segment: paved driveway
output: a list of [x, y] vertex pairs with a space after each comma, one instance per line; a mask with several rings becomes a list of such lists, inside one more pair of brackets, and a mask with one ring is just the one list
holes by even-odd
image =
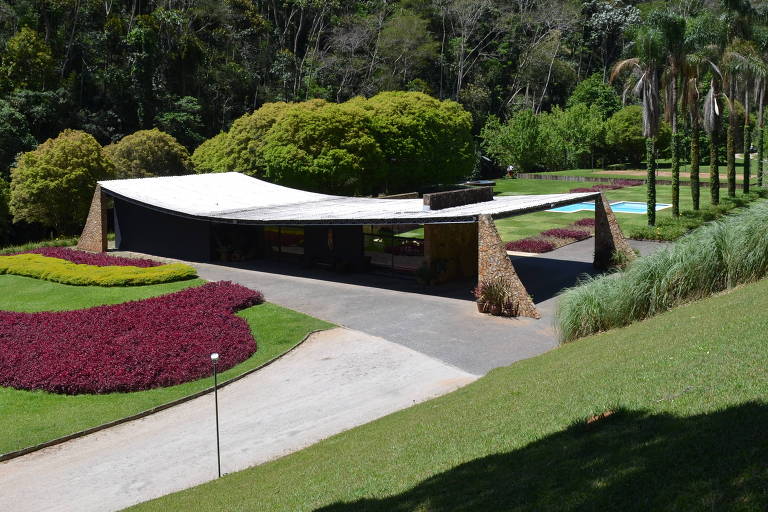
[[[226, 473], [243, 469], [300, 449], [324, 438], [465, 385], [477, 377], [391, 342], [358, 332], [338, 328], [316, 334], [296, 350], [265, 369], [220, 390], [222, 471]], [[106, 511], [115, 510], [205, 482], [216, 477], [215, 433], [213, 395], [208, 395], [156, 414], [0, 464], [0, 511]]]
[[[475, 374], [484, 374], [491, 369], [541, 354], [557, 346], [558, 342], [553, 326], [555, 296], [562, 288], [574, 285], [580, 275], [594, 273], [592, 262], [594, 242], [590, 239], [536, 257], [513, 257], [514, 265], [543, 316], [540, 320], [493, 317], [477, 313], [470, 291], [476, 283], [472, 281], [424, 289], [410, 279], [364, 274], [339, 274], [320, 269], [303, 270], [294, 265], [267, 262], [246, 266], [228, 266], [208, 264], [195, 264], [201, 277], [210, 280], [230, 280], [264, 292], [267, 300], [341, 325], [387, 339]], [[644, 254], [658, 249], [662, 245], [652, 242], [631, 242]]]

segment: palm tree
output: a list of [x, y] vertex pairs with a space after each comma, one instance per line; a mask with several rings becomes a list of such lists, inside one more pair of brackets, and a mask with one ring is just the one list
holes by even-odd
[[680, 212], [679, 190], [680, 152], [682, 148], [681, 135], [678, 131], [678, 93], [685, 67], [687, 54], [686, 39], [686, 18], [667, 10], [659, 10], [653, 12], [648, 22], [660, 31], [666, 56], [666, 60], [662, 76], [663, 87], [665, 94], [665, 120], [670, 123], [672, 130], [671, 145], [672, 175], [672, 216], [679, 216]]
[[684, 81], [683, 110], [687, 113], [691, 132], [690, 165], [690, 184], [692, 201], [694, 210], [700, 210], [700, 141], [699, 143], [701, 122], [699, 108], [700, 98], [700, 94], [698, 86], [699, 74], [699, 66], [694, 64], [687, 66], [686, 76]]
[[720, 119], [721, 111], [718, 102], [719, 93], [718, 88], [718, 82], [716, 77], [720, 76], [716, 66], [712, 66], [716, 69], [710, 83], [710, 87], [704, 100], [703, 110], [703, 114], [704, 127], [710, 138], [710, 152], [709, 156], [710, 172], [710, 183], [711, 205], [719, 205], [719, 190], [720, 186], [719, 177], [718, 154], [718, 134], [720, 126]]
[[631, 84], [633, 93], [641, 99], [643, 116], [643, 135], [646, 139], [647, 181], [647, 213], [649, 226], [655, 226], [656, 198], [656, 149], [655, 144], [659, 129], [660, 113], [659, 86], [659, 66], [663, 59], [663, 40], [662, 35], [658, 29], [651, 27], [641, 27], [636, 34], [632, 44], [634, 57], [617, 62], [613, 67], [611, 75], [611, 81], [615, 80], [617, 76], [626, 71], [630, 71], [632, 80], [627, 84]]
[[735, 196], [736, 188], [736, 180], [734, 142], [736, 116], [735, 111], [735, 99], [738, 84], [742, 86], [744, 102], [744, 194], [749, 192], [751, 168], [750, 155], [751, 138], [750, 115], [750, 90], [754, 82], [768, 75], [768, 71], [753, 43], [737, 38], [726, 49], [723, 57], [723, 61], [730, 93], [728, 101], [729, 109], [728, 143], [729, 147], [728, 187], [730, 196]]

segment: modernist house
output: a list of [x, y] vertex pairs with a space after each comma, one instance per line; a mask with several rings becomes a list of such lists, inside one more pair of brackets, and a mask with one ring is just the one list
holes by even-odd
[[[480, 280], [496, 275], [510, 276], [518, 281], [492, 220], [592, 200], [596, 200], [595, 264], [599, 267], [607, 266], [615, 251], [631, 252], [616, 225], [610, 207], [600, 193], [585, 193], [494, 197], [490, 186], [429, 194], [417, 199], [390, 199], [332, 196], [293, 189], [273, 184], [238, 173], [216, 173], [181, 176], [103, 181], [98, 184], [79, 248], [93, 251], [106, 251], [107, 198], [114, 202], [114, 225], [117, 249], [193, 261], [226, 261], [261, 258], [272, 258], [292, 260], [305, 265], [326, 265], [338, 268], [364, 270], [374, 265], [410, 271], [422, 266], [432, 270], [437, 282], [478, 275]], [[423, 238], [408, 237], [406, 232], [423, 228]]]

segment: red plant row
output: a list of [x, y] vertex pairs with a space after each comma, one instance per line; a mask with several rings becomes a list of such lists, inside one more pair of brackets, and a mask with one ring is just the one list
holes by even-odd
[[551, 229], [542, 232], [541, 235], [542, 236], [564, 239], [573, 239], [578, 241], [588, 239], [591, 235], [591, 233], [587, 231], [575, 229], [561, 228], [557, 228]]
[[516, 251], [532, 253], [542, 253], [551, 251], [555, 249], [555, 246], [552, 242], [545, 240], [533, 238], [528, 238], [506, 243], [506, 249], [510, 251]]
[[44, 256], [66, 260], [78, 264], [85, 264], [104, 267], [109, 266], [132, 266], [145, 268], [163, 265], [163, 263], [147, 259], [119, 257], [102, 253], [94, 253], [61, 247], [44, 247], [22, 252], [18, 254], [29, 253], [40, 254]]
[[27, 313], [0, 312], [0, 386], [67, 394], [125, 392], [170, 386], [211, 375], [210, 353], [220, 353], [219, 370], [226, 370], [245, 360], [255, 352], [256, 345], [247, 322], [232, 313], [264, 301], [262, 293], [228, 282], [217, 282], [158, 297], [115, 305], [65, 312]]

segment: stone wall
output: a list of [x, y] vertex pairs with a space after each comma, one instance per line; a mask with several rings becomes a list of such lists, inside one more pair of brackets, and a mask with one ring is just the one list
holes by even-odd
[[93, 252], [105, 252], [107, 249], [107, 219], [106, 196], [97, 184], [84, 228], [77, 245], [77, 249]]
[[607, 199], [603, 193], [596, 199], [595, 218], [595, 241], [594, 266], [599, 269], [607, 269], [618, 264], [626, 263], [634, 259], [636, 255], [624, 236]]
[[519, 315], [539, 319], [540, 315], [523, 284], [520, 280], [508, 255], [491, 216], [487, 215], [480, 215], [478, 225], [478, 284], [496, 280], [503, 280], [509, 295]]
[[476, 223], [461, 223], [457, 224], [424, 224], [425, 261], [433, 270], [441, 271], [434, 282], [439, 283], [457, 279], [466, 278], [476, 275], [478, 264], [478, 229]]
[[474, 187], [465, 189], [425, 194], [423, 198], [424, 205], [429, 207], [430, 210], [438, 210], [452, 207], [489, 201], [493, 200], [493, 187]]

